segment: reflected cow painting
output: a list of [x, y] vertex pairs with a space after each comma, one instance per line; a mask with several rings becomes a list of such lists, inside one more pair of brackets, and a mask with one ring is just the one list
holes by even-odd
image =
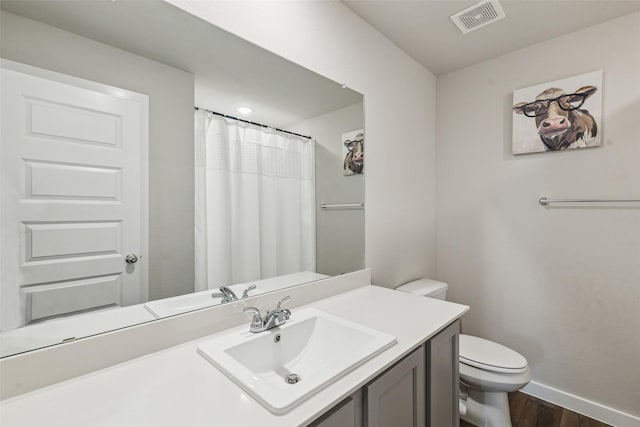
[[602, 71], [589, 73], [513, 91], [513, 133], [512, 148], [513, 154], [521, 154], [601, 146]]
[[344, 175], [350, 175], [361, 174], [363, 173], [364, 159], [364, 130], [362, 129], [357, 130], [342, 134], [343, 154], [344, 161], [343, 162]]

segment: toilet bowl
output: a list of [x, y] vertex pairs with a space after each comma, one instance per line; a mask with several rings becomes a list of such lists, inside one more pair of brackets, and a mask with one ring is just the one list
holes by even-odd
[[[511, 349], [500, 344], [478, 337], [460, 334], [459, 339], [460, 410], [460, 415], [462, 419], [474, 425], [484, 427], [511, 427], [510, 414], [507, 393], [518, 390], [523, 387], [529, 382], [531, 374], [527, 361], [522, 355]], [[449, 286], [445, 283], [428, 279], [420, 279], [398, 287], [397, 290], [422, 296], [444, 300]]]

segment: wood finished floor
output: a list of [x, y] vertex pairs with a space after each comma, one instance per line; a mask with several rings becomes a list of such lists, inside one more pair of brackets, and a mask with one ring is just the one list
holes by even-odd
[[[513, 427], [612, 427], [607, 424], [595, 420], [545, 401], [533, 397], [521, 392], [509, 393], [509, 403]], [[460, 427], [474, 427], [470, 424], [461, 420]]]

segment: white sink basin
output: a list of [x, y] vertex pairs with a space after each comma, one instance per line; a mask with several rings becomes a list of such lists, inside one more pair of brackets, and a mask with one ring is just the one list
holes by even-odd
[[[397, 340], [393, 336], [328, 314], [312, 308], [298, 310], [294, 310], [290, 320], [283, 326], [259, 333], [249, 333], [249, 325], [212, 339], [199, 345], [198, 352], [275, 415], [284, 413], [343, 375], [395, 344]], [[286, 381], [293, 373], [299, 377], [298, 383], [291, 384]]]

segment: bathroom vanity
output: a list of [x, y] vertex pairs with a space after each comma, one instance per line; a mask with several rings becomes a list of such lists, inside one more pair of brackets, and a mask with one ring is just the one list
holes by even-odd
[[[349, 285], [344, 292], [318, 298], [322, 282], [304, 285], [247, 301], [267, 309], [284, 296], [291, 295], [292, 318], [309, 307], [339, 318], [394, 336], [396, 343], [355, 368], [338, 377], [328, 385], [282, 414], [273, 414], [197, 352], [198, 346], [230, 332], [226, 329], [140, 357], [4, 400], [0, 405], [0, 424], [10, 426], [171, 426], [294, 426], [298, 425], [329, 426], [438, 426], [457, 425], [457, 337], [460, 317], [469, 309], [465, 306], [411, 295], [363, 283]], [[181, 333], [176, 321], [188, 321], [187, 316], [202, 316], [206, 310], [163, 320], [166, 334]], [[230, 312], [241, 312], [245, 302], [207, 310], [222, 309]], [[240, 315], [232, 328], [249, 328], [249, 320]], [[150, 340], [154, 340], [159, 326], [155, 321], [153, 329], [146, 329]], [[324, 289], [331, 288], [343, 278], [326, 279]], [[95, 358], [103, 357], [101, 344], [96, 343]], [[123, 335], [122, 346], [137, 344], [128, 337]], [[5, 379], [2, 386], [16, 386]], [[113, 352], [123, 351], [118, 347]]]
[[459, 321], [456, 321], [360, 389], [324, 414], [310, 425], [314, 427], [351, 427], [416, 426], [457, 426], [459, 422], [458, 407], [458, 347]]

